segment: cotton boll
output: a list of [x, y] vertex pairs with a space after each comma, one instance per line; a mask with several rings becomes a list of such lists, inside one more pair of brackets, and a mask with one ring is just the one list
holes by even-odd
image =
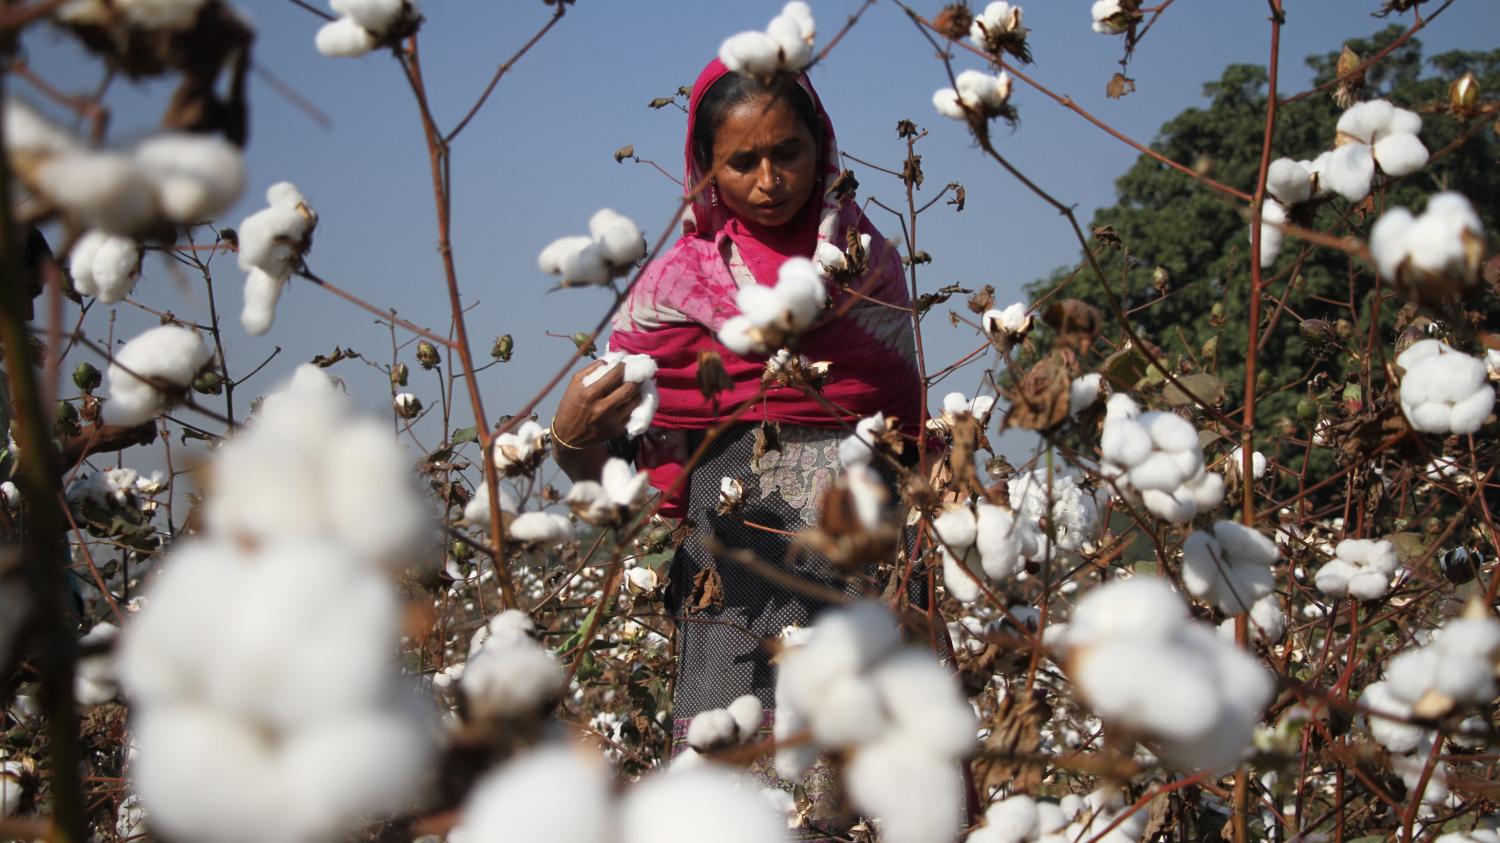
[[965, 562], [961, 561], [945, 550], [942, 554], [943, 576], [944, 585], [949, 593], [954, 599], [966, 604], [975, 602], [982, 592], [978, 580], [978, 574]]
[[509, 532], [512, 538], [523, 543], [538, 545], [555, 545], [571, 540], [573, 533], [572, 524], [564, 517], [553, 513], [537, 512], [527, 512], [519, 515], [511, 522]]
[[1370, 246], [1378, 270], [1385, 279], [1392, 280], [1397, 278], [1401, 262], [1405, 259], [1409, 250], [1405, 238], [1414, 222], [1414, 217], [1406, 208], [1397, 207], [1391, 209], [1382, 215], [1371, 229]]
[[810, 725], [813, 736], [820, 746], [839, 748], [851, 747], [866, 743], [879, 737], [886, 726], [886, 719], [882, 708], [881, 697], [875, 685], [866, 679], [855, 676], [844, 676], [830, 683], [810, 713]]
[[741, 357], [745, 357], [760, 351], [758, 339], [754, 333], [755, 327], [748, 317], [740, 315], [727, 319], [717, 334], [717, 339], [727, 348]]
[[316, 49], [325, 57], [357, 57], [365, 55], [376, 47], [377, 41], [374, 34], [349, 17], [341, 17], [319, 28], [315, 38]]
[[1225, 482], [1223, 476], [1215, 472], [1202, 472], [1193, 480], [1189, 480], [1183, 488], [1191, 493], [1195, 506], [1196, 511], [1200, 512], [1208, 510], [1216, 506], [1223, 500], [1225, 491]]
[[875, 471], [868, 466], [855, 465], [846, 469], [845, 480], [853, 501], [856, 516], [860, 524], [867, 530], [879, 530], [888, 495], [884, 482]]
[[1091, 9], [1093, 20], [1092, 28], [1097, 33], [1109, 35], [1120, 35], [1129, 29], [1129, 24], [1125, 21], [1120, 5], [1120, 0], [1096, 0]]
[[753, 789], [741, 787], [733, 775], [707, 765], [689, 770], [650, 776], [628, 790], [620, 805], [617, 829], [619, 843], [696, 843], [704, 839], [705, 830], [712, 829], [712, 838], [719, 843], [764, 843], [787, 840], [785, 822]]
[[1381, 171], [1391, 176], [1404, 176], [1418, 171], [1427, 163], [1429, 155], [1428, 150], [1414, 134], [1392, 134], [1377, 140], [1372, 147], [1372, 154]]
[[740, 696], [728, 706], [727, 710], [734, 720], [741, 741], [748, 741], [756, 735], [764, 719], [764, 712], [760, 699], [752, 693]]
[[1154, 515], [1173, 524], [1184, 524], [1192, 520], [1198, 512], [1196, 498], [1190, 490], [1181, 487], [1169, 493], [1157, 490], [1148, 489], [1140, 492], [1142, 504]]
[[635, 471], [627, 461], [617, 458], [609, 458], [601, 470], [601, 484], [613, 505], [630, 509], [641, 503], [648, 485], [649, 479], [648, 473]]
[[1478, 431], [1490, 413], [1495, 401], [1495, 394], [1492, 387], [1484, 387], [1471, 394], [1468, 398], [1461, 400], [1453, 405], [1448, 425], [1449, 430], [1455, 433], [1473, 433]]
[[626, 432], [630, 437], [638, 437], [645, 433], [653, 420], [660, 401], [659, 394], [654, 380], [649, 380], [641, 384], [639, 392], [640, 400], [627, 419]]
[[69, 153], [77, 148], [76, 142], [70, 133], [54, 124], [37, 110], [24, 101], [15, 97], [7, 97], [4, 106], [4, 146], [9, 155], [52, 155]]
[[[776, 749], [774, 757], [774, 765], [777, 775], [788, 780], [796, 780], [806, 773], [813, 765], [817, 759], [817, 745], [810, 742], [781, 746]], [[805, 720], [795, 709], [778, 704], [773, 725], [773, 737], [778, 744], [789, 741], [809, 728]], [[778, 675], [778, 694], [780, 687], [780, 679]]]
[[825, 284], [814, 263], [807, 258], [795, 257], [787, 260], [780, 266], [775, 291], [789, 315], [790, 329], [800, 331], [809, 328], [816, 320], [827, 301], [827, 292]]
[[839, 272], [847, 269], [848, 265], [846, 253], [827, 240], [818, 242], [814, 254], [814, 259], [825, 273]]
[[252, 724], [212, 708], [196, 705], [164, 705], [136, 710], [132, 728], [136, 754], [130, 766], [135, 788], [146, 804], [154, 831], [178, 839], [208, 841], [212, 843], [253, 843], [267, 838], [266, 823], [280, 816], [283, 791], [271, 747]]
[[470, 717], [479, 722], [497, 720], [504, 721], [537, 716], [562, 694], [565, 683], [563, 672], [552, 654], [528, 640], [506, 646], [506, 642], [487, 643], [468, 662], [460, 682]]
[[580, 747], [550, 745], [522, 755], [479, 780], [463, 805], [460, 826], [467, 840], [523, 840], [529, 843], [609, 843], [613, 824], [608, 770], [601, 757]]
[[878, 433], [885, 430], [885, 419], [882, 413], [877, 412], [875, 415], [861, 419], [855, 426], [855, 433], [841, 440], [838, 451], [841, 464], [848, 468], [858, 465], [869, 465], [873, 459], [873, 446], [877, 439]]
[[952, 759], [964, 757], [974, 748], [977, 725], [973, 711], [953, 675], [928, 653], [908, 648], [883, 661], [874, 671], [873, 681], [897, 729], [931, 751]]
[[244, 291], [244, 306], [241, 313], [241, 325], [251, 336], [261, 336], [268, 332], [274, 320], [276, 305], [287, 282], [269, 275], [258, 267], [253, 267], [247, 276]]
[[744, 315], [753, 325], [762, 327], [769, 326], [788, 328], [790, 319], [783, 301], [774, 288], [757, 285], [742, 287], [736, 294], [736, 305]]
[[[488, 528], [490, 524], [489, 493], [487, 483], [480, 483], [477, 487], [469, 502], [464, 506], [463, 518], [464, 522], [472, 526]], [[500, 508], [503, 513], [516, 514], [518, 503], [513, 494], [503, 486], [499, 486], [500, 494]]]
[[646, 253], [646, 242], [641, 232], [633, 221], [609, 209], [602, 209], [594, 214], [589, 223], [590, 234], [601, 250], [605, 259], [615, 267], [629, 266], [644, 258]]
[[[1126, 467], [1132, 467], [1146, 460], [1152, 453], [1152, 439], [1144, 426], [1132, 419], [1124, 419], [1112, 421], [1107, 418], [1101, 438], [1101, 450], [1105, 459]], [[1111, 399], [1111, 406], [1115, 402]]]
[[1149, 412], [1139, 417], [1140, 423], [1146, 426], [1155, 447], [1163, 451], [1174, 452], [1195, 450], [1198, 446], [1197, 432], [1189, 422], [1177, 415], [1165, 412]]
[[330, 0], [330, 5], [334, 12], [352, 19], [361, 26], [376, 33], [383, 33], [400, 17], [404, 4], [404, 0]]
[[1096, 646], [1079, 655], [1075, 661], [1073, 679], [1096, 713], [1106, 720], [1148, 729], [1152, 733], [1169, 739], [1187, 741], [1203, 736], [1217, 722], [1219, 706], [1210, 665], [1189, 650], [1136, 639], [1126, 638]]
[[1267, 174], [1267, 188], [1282, 205], [1289, 206], [1303, 202], [1310, 198], [1312, 190], [1311, 176], [1307, 169], [1289, 158], [1280, 158], [1270, 163]]
[[1035, 549], [1034, 541], [1027, 547], [1030, 534], [1020, 528], [1011, 512], [994, 505], [981, 503], [977, 508], [975, 545], [979, 553], [981, 566], [986, 576], [996, 581], [1009, 577], [1016, 571], [1023, 557], [1030, 556]]
[[781, 55], [781, 65], [787, 69], [800, 69], [808, 64], [812, 57], [812, 44], [804, 38], [802, 28], [796, 20], [785, 16], [779, 16], [770, 22], [766, 32], [777, 45]]
[[109, 397], [103, 408], [103, 418], [107, 423], [133, 426], [151, 419], [167, 403], [167, 396], [159, 391], [151, 381], [156, 380], [185, 389], [212, 357], [212, 352], [194, 330], [170, 325], [164, 325], [144, 332], [120, 349], [108, 369]]
[[135, 149], [135, 158], [141, 169], [155, 184], [157, 202], [164, 215], [174, 222], [189, 223], [211, 218], [230, 208], [239, 198], [244, 189], [245, 173], [243, 157], [239, 149], [222, 138], [199, 134], [171, 133], [145, 140]]
[[942, 513], [933, 519], [933, 529], [942, 543], [957, 552], [961, 553], [974, 544], [977, 537], [977, 523], [974, 512], [967, 507], [951, 503]]
[[932, 102], [936, 111], [942, 116], [957, 120], [967, 120], [967, 115], [962, 106], [957, 92], [951, 88], [942, 88], [934, 92]]
[[1129, 470], [1127, 474], [1130, 484], [1140, 491], [1155, 490], [1171, 493], [1188, 477], [1171, 454], [1155, 450], [1148, 458]]
[[205, 0], [115, 0], [115, 5], [131, 24], [151, 29], [179, 30], [187, 28], [194, 23]]
[[1072, 380], [1070, 384], [1069, 401], [1069, 415], [1074, 416], [1096, 403], [1100, 397], [1102, 386], [1102, 376], [1098, 373], [1088, 373]]
[[1274, 199], [1268, 199], [1262, 204], [1260, 234], [1260, 266], [1265, 267], [1273, 265], [1281, 250], [1284, 239], [1284, 231], [1277, 226], [1287, 223], [1286, 209]]
[[249, 215], [240, 225], [238, 264], [245, 272], [257, 267], [276, 278], [286, 278], [294, 268], [293, 262], [307, 243], [309, 237], [317, 222], [317, 215], [294, 185], [289, 182], [282, 182], [272, 185], [266, 192], [268, 207]]
[[[1038, 804], [1028, 795], [1014, 795], [991, 805], [985, 812], [985, 828], [993, 830], [996, 843], [1021, 843], [1036, 837], [1039, 830], [1039, 819]], [[976, 839], [972, 835], [969, 839], [971, 843]]]
[[719, 58], [730, 71], [761, 77], [770, 76], [776, 72], [779, 61], [779, 46], [775, 40], [765, 32], [749, 31], [732, 36], [724, 41], [719, 52]]
[[36, 187], [58, 209], [85, 227], [102, 229], [117, 234], [131, 234], [149, 225], [157, 211], [152, 182], [131, 157], [113, 152], [80, 152], [52, 157], [36, 170]]
[[102, 304], [112, 304], [122, 300], [130, 294], [139, 278], [141, 258], [140, 248], [134, 240], [98, 230], [90, 230], [81, 236], [70, 253], [69, 266], [78, 293], [96, 297]]
[[413, 484], [409, 458], [386, 427], [368, 418], [350, 422], [341, 434], [328, 443], [325, 457], [328, 470], [324, 504], [330, 532], [341, 544], [364, 559], [398, 565], [416, 555], [425, 541], [435, 537], [428, 504]]
[[1342, 559], [1335, 558], [1319, 568], [1314, 577], [1314, 586], [1325, 595], [1337, 597], [1347, 594], [1350, 579], [1360, 572], [1360, 568]]
[[1332, 153], [1320, 175], [1320, 184], [1351, 202], [1362, 201], [1369, 193], [1371, 181], [1374, 177], [1375, 164], [1370, 147], [1362, 143], [1350, 143], [1339, 147]]
[[739, 736], [736, 722], [732, 714], [725, 709], [710, 709], [693, 717], [688, 726], [686, 741], [691, 748], [701, 753], [710, 752], [737, 742]]
[[916, 739], [897, 732], [858, 751], [845, 768], [845, 783], [850, 801], [864, 813], [880, 818], [881, 839], [890, 843], [926, 843], [930, 841], [952, 839], [959, 832], [962, 814], [962, 781], [952, 761], [936, 756]]

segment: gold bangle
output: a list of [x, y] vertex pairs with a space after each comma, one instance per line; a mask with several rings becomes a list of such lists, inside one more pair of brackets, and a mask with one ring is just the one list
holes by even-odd
[[554, 424], [549, 426], [548, 430], [553, 441], [567, 449], [577, 451], [587, 450], [587, 448], [574, 445], [569, 443], [557, 434], [555, 428], [555, 416], [554, 418]]

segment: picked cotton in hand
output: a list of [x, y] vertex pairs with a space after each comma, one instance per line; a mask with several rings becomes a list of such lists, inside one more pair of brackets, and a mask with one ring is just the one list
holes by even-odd
[[656, 361], [647, 354], [629, 354], [619, 351], [608, 351], [600, 359], [604, 362], [584, 377], [583, 383], [585, 387], [591, 386], [617, 365], [624, 365], [624, 378], [626, 382], [640, 384], [638, 402], [627, 420], [626, 431], [629, 436], [638, 437], [648, 430], [660, 401], [654, 378], [657, 370]]

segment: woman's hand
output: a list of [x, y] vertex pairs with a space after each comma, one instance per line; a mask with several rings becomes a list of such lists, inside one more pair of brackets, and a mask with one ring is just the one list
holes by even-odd
[[584, 385], [585, 378], [604, 364], [601, 360], [575, 373], [559, 405], [552, 427], [559, 454], [568, 450], [584, 450], [602, 445], [624, 434], [627, 421], [639, 398], [638, 384], [624, 381], [624, 365], [617, 365], [589, 386]]

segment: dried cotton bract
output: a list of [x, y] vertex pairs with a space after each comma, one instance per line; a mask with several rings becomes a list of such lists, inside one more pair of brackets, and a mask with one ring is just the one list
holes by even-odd
[[314, 39], [319, 52], [328, 57], [356, 57], [364, 55], [390, 38], [392, 34], [416, 18], [416, 7], [408, 0], [330, 0], [330, 6], [341, 17], [321, 27]]
[[147, 331], [132, 340], [116, 353], [108, 369], [109, 393], [101, 414], [105, 423], [133, 426], [148, 421], [170, 404], [175, 395], [186, 391], [202, 368], [213, 358], [213, 352], [194, 330], [166, 324]]
[[1197, 432], [1190, 422], [1168, 412], [1141, 412], [1139, 406], [1125, 394], [1116, 394], [1108, 402], [1101, 444], [1103, 458], [1102, 475], [1112, 479], [1126, 495], [1136, 497], [1155, 515], [1176, 524], [1185, 524], [1199, 513], [1217, 505], [1223, 499], [1224, 485], [1222, 476], [1205, 470]]
[[1399, 395], [1402, 412], [1416, 431], [1441, 434], [1471, 434], [1479, 430], [1492, 409], [1495, 398], [1494, 388], [1486, 382], [1486, 365], [1478, 359], [1459, 352], [1439, 340], [1423, 339], [1410, 346], [1396, 358], [1396, 366], [1403, 370]]
[[603, 365], [599, 366], [585, 376], [583, 383], [584, 387], [591, 386], [617, 365], [623, 365], [624, 382], [638, 384], [638, 401], [626, 421], [626, 434], [631, 437], [638, 437], [648, 429], [661, 402], [655, 380], [657, 365], [654, 359], [645, 354], [629, 354], [619, 351], [608, 351], [602, 357]]
[[1417, 136], [1421, 128], [1421, 117], [1414, 112], [1398, 108], [1383, 99], [1354, 104], [1342, 114], [1337, 124], [1336, 147], [1319, 171], [1319, 186], [1325, 192], [1336, 192], [1351, 202], [1358, 202], [1368, 196], [1376, 168], [1390, 176], [1403, 176], [1418, 171], [1428, 161], [1428, 151]]
[[1376, 600], [1387, 592], [1398, 565], [1398, 559], [1392, 542], [1383, 540], [1347, 539], [1336, 545], [1334, 558], [1322, 566], [1315, 574], [1314, 581], [1319, 591], [1330, 596], [1347, 596], [1364, 601]]
[[843, 776], [853, 806], [880, 821], [881, 839], [890, 843], [910, 843], [951, 838], [958, 832], [963, 799], [961, 778], [955, 774], [959, 761], [975, 747], [975, 715], [953, 676], [928, 653], [901, 645], [894, 619], [880, 604], [864, 602], [822, 615], [805, 643], [785, 650], [777, 673], [775, 735], [779, 741], [808, 730], [815, 744], [784, 747], [776, 753], [776, 770], [783, 778], [797, 778], [810, 766], [818, 749], [840, 749], [848, 760]]
[[609, 209], [602, 209], [591, 216], [588, 236], [569, 236], [553, 241], [538, 255], [538, 265], [543, 272], [561, 277], [562, 286], [602, 285], [625, 273], [646, 255], [646, 243], [638, 227], [629, 219]]
[[1219, 610], [1228, 615], [1244, 614], [1258, 600], [1270, 594], [1275, 586], [1271, 567], [1279, 556], [1274, 542], [1260, 533], [1234, 522], [1221, 520], [1213, 524], [1212, 532], [1194, 531], [1183, 543], [1183, 581], [1191, 594], [1214, 603]]
[[1269, 702], [1274, 687], [1269, 675], [1251, 656], [1220, 638], [1211, 627], [1189, 619], [1186, 605], [1161, 579], [1134, 577], [1095, 588], [1081, 599], [1071, 617], [1065, 638], [1070, 677], [1097, 714], [1106, 721], [1129, 728], [1150, 740], [1153, 748], [1165, 761], [1181, 767], [1220, 770], [1233, 765], [1249, 745], [1262, 708]]
[[239, 267], [249, 273], [246, 281], [241, 322], [246, 331], [253, 335], [263, 335], [271, 327], [275, 314], [275, 306], [288, 280], [310, 247], [318, 216], [298, 189], [291, 182], [279, 182], [266, 191], [268, 206], [246, 218], [239, 228]]
[[724, 41], [719, 52], [719, 58], [730, 71], [766, 79], [779, 72], [798, 73], [812, 62], [816, 30], [815, 22], [809, 4], [800, 1], [787, 3], [781, 13], [771, 21], [766, 31], [747, 31], [732, 36]]
[[785, 261], [779, 268], [777, 285], [770, 287], [756, 284], [740, 287], [735, 300], [741, 314], [728, 319], [718, 331], [718, 340], [735, 353], [744, 356], [751, 354], [767, 354], [785, 345], [790, 338], [814, 326], [828, 299], [825, 283], [815, 264], [810, 259], [795, 257]]
[[1481, 221], [1467, 198], [1455, 192], [1445, 192], [1432, 195], [1424, 212], [1415, 218], [1406, 208], [1391, 208], [1371, 228], [1370, 247], [1381, 278], [1420, 302], [1435, 305], [1450, 303], [1471, 292], [1479, 284], [1479, 268], [1485, 252], [1485, 239]]

